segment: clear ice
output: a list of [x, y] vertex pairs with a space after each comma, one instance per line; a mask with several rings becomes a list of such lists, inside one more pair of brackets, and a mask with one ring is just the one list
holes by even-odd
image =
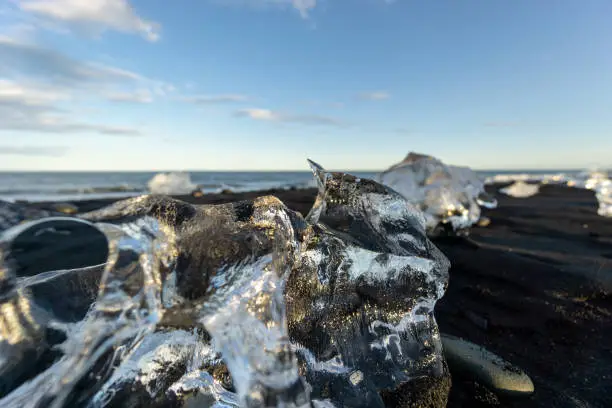
[[465, 232], [480, 219], [481, 207], [492, 208], [497, 207], [497, 201], [485, 192], [484, 181], [473, 171], [467, 167], [449, 166], [434, 157], [410, 152], [403, 161], [391, 167], [377, 176], [377, 181], [392, 188], [399, 193], [408, 201], [422, 211], [426, 219], [427, 234], [434, 236], [442, 232], [460, 234]]
[[508, 186], [499, 190], [502, 193], [512, 197], [519, 198], [523, 198], [530, 197], [537, 194], [539, 191], [539, 184], [529, 184], [519, 180]]
[[[271, 195], [244, 202], [195, 206], [164, 196], [149, 195], [125, 200], [79, 217], [104, 232], [110, 244], [107, 264], [80, 269], [47, 272], [31, 277], [16, 277], [5, 251], [0, 262], [0, 406], [9, 408], [122, 407], [167, 405], [181, 407], [383, 407], [384, 395], [419, 379], [446, 375], [433, 309], [447, 286], [449, 262], [427, 237], [424, 214], [395, 191], [376, 182], [341, 173], [330, 173], [311, 161], [319, 192], [314, 206], [305, 219]], [[51, 309], [45, 299], [58, 288], [72, 287]], [[11, 228], [4, 232], [0, 252], [9, 247]], [[63, 312], [78, 303], [81, 316]]]

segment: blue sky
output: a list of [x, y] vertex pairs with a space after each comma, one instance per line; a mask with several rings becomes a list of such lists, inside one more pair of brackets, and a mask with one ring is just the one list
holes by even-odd
[[577, 168], [612, 165], [612, 3], [608, 0], [569, 1], [415, 0], [117, 0], [0, 0], [0, 169], [19, 170], [307, 170], [305, 159], [309, 157], [332, 169], [383, 169], [402, 159], [410, 150], [434, 155], [447, 162], [483, 169]]

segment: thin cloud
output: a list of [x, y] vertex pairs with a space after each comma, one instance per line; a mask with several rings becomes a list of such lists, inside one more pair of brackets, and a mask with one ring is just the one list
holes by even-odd
[[391, 96], [388, 92], [384, 91], [375, 91], [371, 92], [361, 93], [359, 96], [360, 99], [374, 101], [380, 101], [389, 99]]
[[58, 82], [65, 85], [85, 85], [95, 83], [145, 80], [142, 76], [130, 71], [108, 66], [80, 61], [74, 59], [57, 51], [41, 47], [37, 45], [20, 41], [4, 36], [0, 38], [0, 75], [8, 76], [17, 74], [44, 78]]
[[309, 115], [289, 114], [267, 109], [255, 108], [250, 108], [237, 111], [234, 116], [241, 117], [246, 117], [254, 120], [285, 123], [293, 123], [307, 125], [312, 125], [335, 126], [339, 127], [346, 126], [340, 121], [331, 117], [320, 115]]
[[[42, 47], [36, 44], [5, 36], [0, 36], [0, 76], [21, 78], [26, 77], [42, 82], [52, 83], [56, 87], [64, 87], [72, 92], [83, 91], [93, 94], [104, 94], [113, 100], [118, 100], [138, 102], [153, 99], [153, 95], [165, 96], [175, 91], [174, 86], [165, 82], [151, 79], [137, 73], [120, 68], [97, 63], [77, 60], [58, 51]], [[119, 87], [131, 89], [138, 88], [137, 92], [118, 89]]]
[[153, 42], [157, 41], [160, 37], [160, 24], [139, 16], [126, 0], [24, 0], [18, 3], [21, 10], [51, 21], [62, 24], [74, 31], [94, 35], [100, 35], [106, 31], [115, 31], [132, 34], [139, 34], [147, 40]]
[[114, 102], [119, 102], [138, 103], [145, 104], [153, 102], [153, 97], [148, 90], [139, 90], [132, 92], [116, 92], [108, 93], [106, 96], [107, 99]]
[[309, 16], [310, 11], [314, 9], [315, 8], [317, 4], [317, 0], [292, 0], [292, 4], [295, 9], [299, 12], [302, 18], [308, 18]]
[[65, 155], [69, 150], [69, 148], [64, 146], [0, 146], [0, 155], [9, 155], [32, 156], [55, 157], [61, 157]]
[[73, 118], [69, 110], [59, 103], [66, 100], [70, 97], [60, 89], [55, 89], [50, 87], [38, 86], [34, 84], [22, 84], [16, 81], [2, 80], [0, 84], [0, 131], [24, 131], [46, 133], [72, 133], [81, 132], [123, 136], [139, 136], [141, 132], [135, 129], [89, 123]]
[[88, 125], [89, 129], [98, 133], [106, 135], [119, 136], [142, 136], [142, 132], [139, 130], [131, 128], [114, 127], [102, 126], [96, 126]]
[[211, 0], [212, 3], [221, 6], [237, 6], [241, 7], [264, 8], [274, 7], [275, 8], [287, 8], [296, 10], [304, 20], [310, 18], [310, 13], [317, 7], [317, 0]]
[[181, 99], [184, 101], [190, 103], [201, 105], [212, 105], [216, 104], [237, 103], [244, 102], [248, 100], [248, 96], [244, 95], [236, 94], [226, 94], [224, 95], [204, 95], [188, 96]]

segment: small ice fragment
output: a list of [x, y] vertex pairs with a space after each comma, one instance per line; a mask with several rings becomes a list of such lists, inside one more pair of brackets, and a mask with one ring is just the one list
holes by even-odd
[[522, 181], [516, 181], [511, 185], [507, 187], [498, 190], [502, 193], [512, 197], [519, 198], [525, 198], [530, 197], [536, 195], [539, 191], [539, 184], [528, 184]]

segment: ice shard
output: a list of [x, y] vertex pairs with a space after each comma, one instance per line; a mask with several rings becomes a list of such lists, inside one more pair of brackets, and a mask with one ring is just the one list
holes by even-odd
[[443, 233], [464, 233], [480, 219], [481, 207], [494, 208], [497, 204], [495, 199], [486, 193], [483, 181], [468, 167], [448, 166], [434, 157], [410, 152], [403, 161], [391, 167], [378, 175], [377, 181], [392, 188], [399, 193], [408, 201], [421, 210], [425, 214], [428, 235], [436, 235]]

